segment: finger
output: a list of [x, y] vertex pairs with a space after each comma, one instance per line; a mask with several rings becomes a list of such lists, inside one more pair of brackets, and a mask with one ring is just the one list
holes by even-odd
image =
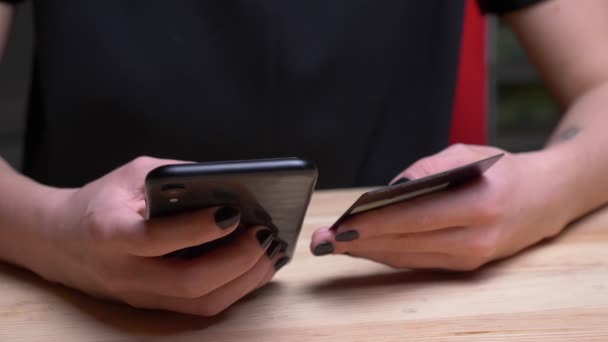
[[494, 234], [492, 230], [477, 228], [453, 227], [429, 232], [417, 233], [410, 233], [378, 237], [367, 239], [361, 239], [349, 242], [335, 241], [335, 253], [339, 254], [347, 252], [352, 253], [382, 252], [407, 253], [443, 253], [453, 255], [460, 255], [479, 254], [482, 249], [489, 250], [495, 243], [498, 237], [490, 236]]
[[274, 265], [283, 255], [278, 254], [271, 259], [266, 257], [261, 258], [252, 268], [242, 275], [221, 287], [203, 296], [191, 299], [181, 298], [166, 296], [137, 293], [129, 293], [123, 296], [125, 301], [135, 307], [153, 309], [163, 309], [188, 314], [203, 316], [212, 316], [218, 314], [251, 292], [269, 282], [274, 274]]
[[154, 169], [162, 166], [174, 164], [185, 164], [192, 163], [192, 161], [188, 161], [168, 159], [162, 159], [145, 156], [140, 156], [110, 173], [109, 176], [118, 180], [121, 188], [129, 190], [129, 192], [134, 193], [143, 192], [145, 176]]
[[404, 178], [409, 179], [417, 179], [458, 167], [474, 162], [487, 155], [489, 151], [480, 149], [476, 146], [472, 145], [455, 144], [433, 155], [420, 159], [411, 165], [393, 179], [390, 184], [392, 184]]
[[[380, 236], [407, 233], [431, 231], [449, 227], [461, 226], [482, 225], [494, 222], [503, 210], [498, 203], [499, 196], [491, 196], [492, 187], [489, 181], [484, 178], [448, 191], [444, 191], [418, 198], [405, 202], [395, 204], [356, 215], [343, 223], [336, 229], [336, 239], [344, 241], [360, 238], [370, 238]], [[496, 204], [489, 200], [489, 198], [496, 200]]]
[[196, 299], [194, 302], [181, 300], [176, 305], [176, 309], [180, 311], [203, 316], [210, 316], [218, 314], [225, 310], [244, 297], [255, 290], [268, 283], [274, 275], [274, 264], [277, 260], [278, 256], [276, 256], [271, 259], [264, 257], [248, 272], [235, 280], [201, 298]]
[[127, 252], [133, 255], [145, 257], [161, 256], [177, 250], [198, 245], [218, 239], [229, 234], [235, 230], [239, 223], [241, 214], [237, 208], [227, 206], [223, 207], [208, 208], [176, 215], [155, 218], [145, 221], [133, 213], [131, 222], [126, 224], [132, 228], [126, 229], [123, 238], [125, 246]]
[[256, 227], [239, 236], [233, 243], [211, 251], [191, 260], [148, 258], [139, 258], [130, 268], [131, 274], [127, 276], [131, 279], [132, 287], [137, 287], [146, 292], [175, 297], [186, 298], [196, 298], [207, 294], [237, 278], [248, 271], [262, 258], [267, 258], [266, 251], [270, 254], [273, 250], [282, 246], [279, 242], [273, 244], [274, 234], [268, 227]]
[[458, 258], [448, 254], [442, 253], [404, 253], [382, 252], [356, 252], [350, 254], [354, 257], [363, 258], [387, 265], [395, 268], [404, 269], [431, 269], [454, 270], [462, 270], [462, 266]]
[[316, 230], [313, 234], [311, 241], [310, 248], [311, 252], [315, 255], [320, 256], [333, 253], [335, 250], [334, 246], [335, 236], [335, 232], [328, 228], [321, 228]]
[[263, 278], [258, 285], [257, 288], [260, 288], [268, 284], [273, 278], [278, 271], [279, 271], [289, 262], [290, 258], [285, 255], [283, 251], [271, 259], [271, 263], [273, 267], [271, 267]]

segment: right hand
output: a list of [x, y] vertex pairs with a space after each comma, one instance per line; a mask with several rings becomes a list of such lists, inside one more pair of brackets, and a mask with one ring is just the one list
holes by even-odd
[[287, 260], [279, 249], [281, 245], [274, 242], [272, 232], [266, 227], [251, 227], [231, 244], [217, 249], [191, 260], [158, 257], [173, 251], [218, 239], [235, 230], [239, 223], [239, 211], [230, 207], [210, 208], [169, 217], [157, 218], [147, 221], [142, 216], [145, 209], [144, 182], [147, 173], [158, 166], [181, 162], [142, 157], [77, 190], [58, 190], [61, 194], [49, 218], [50, 224], [42, 230], [48, 251], [44, 254], [47, 260], [39, 260], [43, 267], [30, 267], [44, 277], [96, 296], [121, 301], [140, 308], [160, 309], [205, 316], [217, 314], [248, 293], [268, 283], [276, 272]]

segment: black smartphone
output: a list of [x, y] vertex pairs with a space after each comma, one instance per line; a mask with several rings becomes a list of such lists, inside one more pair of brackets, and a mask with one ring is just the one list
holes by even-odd
[[176, 214], [203, 208], [221, 206], [232, 206], [239, 209], [241, 213], [240, 225], [234, 232], [220, 239], [199, 246], [191, 247], [171, 253], [169, 257], [193, 258], [232, 241], [242, 231], [252, 226], [263, 225], [274, 230], [279, 240], [284, 246], [285, 252], [291, 259], [317, 179], [317, 168], [313, 163], [299, 158], [272, 159], [180, 164], [162, 166], [150, 171], [145, 180], [146, 218], [151, 219], [156, 217]]
[[330, 229], [336, 229], [344, 221], [353, 216], [364, 212], [381, 208], [390, 205], [402, 202], [439, 191], [445, 190], [471, 181], [479, 177], [488, 169], [496, 163], [505, 154], [498, 154], [481, 160], [422, 178], [402, 183], [397, 183], [367, 192], [360, 196], [333, 224]]

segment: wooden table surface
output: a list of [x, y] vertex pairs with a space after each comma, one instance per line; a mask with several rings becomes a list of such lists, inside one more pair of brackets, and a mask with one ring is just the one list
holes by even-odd
[[218, 317], [202, 318], [164, 312], [137, 310], [118, 304], [103, 302], [63, 287], [46, 283], [28, 272], [0, 264], [0, 341], [142, 341], [157, 340], [180, 341], [371, 341], [437, 340], [542, 341], [556, 340], [583, 341], [591, 340], [608, 341], [608, 209], [598, 211], [575, 224], [557, 239], [528, 250], [514, 258], [490, 265], [475, 273], [438, 273], [415, 271], [398, 271], [380, 265], [343, 256], [313, 257], [308, 250], [310, 235], [314, 228], [331, 223], [361, 190], [319, 192], [315, 194], [293, 262], [279, 273], [272, 284], [250, 296]]

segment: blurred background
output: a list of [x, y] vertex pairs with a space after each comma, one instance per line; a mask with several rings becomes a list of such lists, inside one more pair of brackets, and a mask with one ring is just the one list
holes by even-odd
[[[490, 90], [491, 98], [489, 128], [491, 144], [514, 152], [541, 148], [560, 116], [559, 110], [543, 86], [539, 76], [529, 62], [513, 34], [499, 20], [489, 19], [489, 63], [491, 70]], [[0, 154], [15, 167], [20, 167], [21, 161], [23, 131], [26, 107], [26, 98], [31, 70], [32, 42], [31, 11], [29, 3], [19, 8], [13, 30], [13, 34], [3, 60], [0, 64]]]
[[496, 19], [491, 19], [489, 24], [490, 32], [489, 48], [490, 64], [492, 66], [490, 88], [492, 102], [490, 114], [490, 143], [494, 145], [513, 152], [524, 151], [542, 147], [557, 123], [561, 117], [559, 109], [544, 86], [540, 76], [530, 62], [518, 42], [515, 36], [508, 27]]

